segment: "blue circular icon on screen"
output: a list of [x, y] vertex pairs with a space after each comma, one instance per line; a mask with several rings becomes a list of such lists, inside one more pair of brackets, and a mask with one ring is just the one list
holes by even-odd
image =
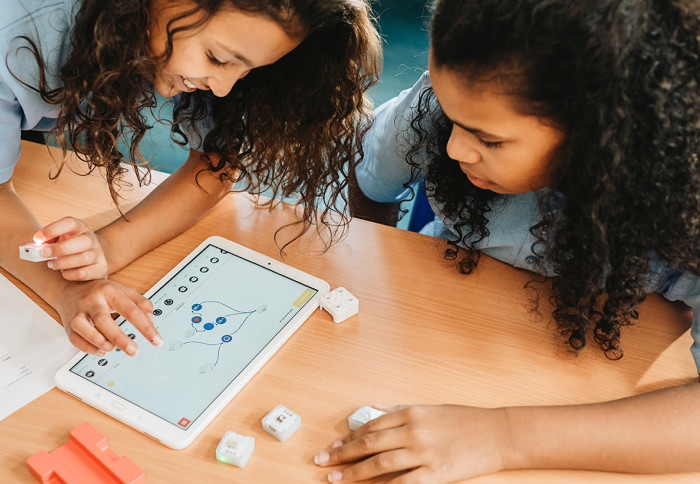
[[192, 318], [192, 322], [195, 323], [199, 323], [203, 320], [202, 319], [200, 316], [196, 316]]
[[225, 335], [221, 338], [224, 343], [229, 342], [232, 340], [232, 336], [228, 335]]
[[200, 268], [200, 272], [205, 273], [209, 271], [209, 268], [205, 266]]
[[216, 323], [219, 324], [223, 324], [227, 321], [225, 317], [219, 317], [216, 319]]
[[214, 324], [210, 323], [207, 323], [203, 326], [205, 330], [210, 330], [214, 328]]
[[200, 311], [202, 309], [202, 305], [200, 304], [195, 304], [192, 306], [192, 310], [195, 311]]
[[194, 283], [198, 281], [198, 277], [194, 276], [193, 276], [189, 278], [189, 281]]
[[210, 262], [214, 263], [218, 263], [219, 261], [219, 259], [215, 257], [214, 257], [210, 259]]

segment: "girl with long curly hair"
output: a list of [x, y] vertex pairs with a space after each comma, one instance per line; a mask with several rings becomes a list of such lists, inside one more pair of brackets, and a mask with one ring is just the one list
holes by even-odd
[[[446, 257], [456, 259], [461, 272], [472, 273], [482, 253], [536, 273], [529, 287], [551, 284], [552, 316], [571, 351], [578, 351], [594, 341], [611, 360], [623, 357], [619, 334], [637, 318], [637, 307], [652, 291], [693, 308], [691, 353], [700, 369], [700, 45], [700, 3], [682, 0], [436, 0], [432, 20], [429, 71], [414, 87], [377, 109], [374, 125], [365, 139], [365, 158], [356, 170], [359, 187], [373, 202], [397, 202], [413, 195], [411, 184], [424, 179], [428, 199], [438, 217], [425, 231], [449, 239]], [[586, 405], [485, 409], [455, 405], [398, 407], [348, 435], [314, 458], [320, 466], [360, 461], [329, 473], [329, 482], [344, 483], [394, 473], [391, 483], [430, 483], [449, 482], [504, 469], [559, 468], [648, 473], [700, 470], [700, 384], [694, 382], [621, 400]]]
[[[83, 351], [101, 355], [118, 347], [132, 355], [139, 350], [109, 316], [114, 310], [128, 318], [153, 345], [163, 342], [153, 324], [151, 303], [131, 289], [105, 279], [137, 257], [190, 227], [233, 188], [259, 193], [265, 188], [274, 197], [296, 197], [304, 210], [296, 224], [299, 235], [315, 225], [317, 230], [330, 229], [330, 241], [346, 227], [347, 220], [331, 216], [344, 205], [346, 172], [358, 156], [361, 133], [357, 128], [370, 110], [364, 92], [375, 82], [381, 57], [378, 39], [366, 0], [62, 0], [54, 2], [16, 0], [0, 2], [4, 14], [0, 23], [0, 51], [5, 55], [0, 67], [0, 263], [57, 310], [71, 342]], [[78, 220], [69, 216], [42, 228], [12, 189], [12, 172], [20, 157], [20, 130], [52, 130], [64, 150], [72, 149], [89, 170], [102, 169], [116, 204], [120, 180], [132, 168], [141, 183], [149, 174], [137, 145], [148, 128], [146, 112], [155, 105], [155, 92], [174, 99], [173, 137], [191, 150], [187, 162], [130, 212], [95, 232]], [[31, 264], [17, 259], [17, 247], [32, 239], [47, 242], [42, 255], [56, 258], [47, 264]], [[126, 161], [118, 151], [118, 139], [126, 133], [133, 141]]]

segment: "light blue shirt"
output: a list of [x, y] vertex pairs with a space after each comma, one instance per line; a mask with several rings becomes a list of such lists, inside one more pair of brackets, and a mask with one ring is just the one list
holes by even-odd
[[54, 125], [60, 106], [49, 104], [43, 101], [37, 92], [22, 84], [19, 79], [32, 86], [38, 86], [39, 72], [37, 63], [29, 49], [27, 41], [17, 38], [22, 35], [31, 38], [39, 47], [46, 66], [46, 78], [49, 89], [61, 86], [58, 77], [60, 69], [66, 59], [69, 49], [71, 24], [73, 17], [73, 8], [77, 8], [77, 2], [73, 0], [56, 0], [52, 1], [30, 0], [0, 0], [0, 52], [3, 56], [0, 60], [0, 183], [8, 181], [19, 158], [21, 146], [20, 130], [50, 130]]
[[[367, 134], [363, 144], [365, 157], [357, 169], [358, 184], [365, 195], [374, 201], [386, 203], [400, 201], [406, 198], [410, 191], [403, 186], [411, 177], [411, 167], [406, 161], [406, 152], [410, 145], [410, 137], [414, 135], [409, 126], [421, 92], [431, 86], [427, 71], [412, 88], [402, 92], [395, 98], [381, 105], [375, 112], [374, 124]], [[532, 271], [539, 270], [548, 275], [552, 275], [546, 264], [534, 264], [539, 260], [531, 250], [535, 240], [529, 230], [539, 219], [540, 214], [536, 199], [536, 192], [514, 195], [505, 195], [492, 204], [488, 225], [489, 235], [476, 245], [483, 253], [514, 266]], [[691, 351], [700, 374], [700, 279], [694, 274], [674, 271], [652, 254], [651, 259], [652, 274], [650, 291], [659, 293], [670, 301], [682, 301], [693, 309], [693, 322], [691, 332], [694, 341]], [[429, 197], [429, 202], [436, 215], [436, 221], [428, 225], [422, 232], [438, 237], [455, 240], [454, 221], [443, 215], [441, 207], [435, 200]], [[423, 159], [425, 168], [429, 156], [424, 152]]]

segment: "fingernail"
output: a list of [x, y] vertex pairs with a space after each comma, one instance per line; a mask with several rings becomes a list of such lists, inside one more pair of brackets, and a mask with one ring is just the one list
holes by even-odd
[[336, 440], [331, 446], [332, 449], [339, 447], [343, 444], [341, 440]]
[[51, 257], [52, 255], [52, 249], [49, 247], [44, 247], [43, 249], [42, 247], [41, 253], [43, 257]]
[[342, 478], [342, 473], [339, 471], [334, 471], [327, 475], [328, 481], [328, 482], [333, 483], [340, 481]]
[[48, 260], [47, 265], [50, 269], [56, 269], [55, 264], [53, 261], [49, 261]]
[[37, 234], [33, 236], [33, 239], [34, 243], [39, 244], [43, 243], [45, 240], [45, 236], [44, 238], [43, 234]]
[[325, 465], [329, 460], [329, 455], [328, 453], [324, 451], [325, 452], [321, 452], [314, 457], [314, 460], [315, 464], [320, 465]]
[[152, 324], [153, 322], [154, 324], [154, 315], [150, 312], [148, 312], [147, 315], [149, 318]]
[[103, 349], [99, 349], [96, 353], [96, 355], [102, 357], [106, 355], [106, 353]]
[[139, 350], [138, 346], [134, 343], [133, 342], [128, 344], [125, 351], [131, 356], [135, 356], [138, 354]]
[[158, 334], [156, 334], [152, 339], [151, 341], [154, 346], [160, 346], [163, 344], [163, 340], [161, 336]]
[[105, 342], [102, 346], [103, 349], [108, 352], [114, 350], [114, 345], [110, 342]]

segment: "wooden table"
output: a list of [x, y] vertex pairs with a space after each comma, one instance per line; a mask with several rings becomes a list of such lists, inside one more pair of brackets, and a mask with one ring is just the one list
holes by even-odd
[[[347, 416], [362, 404], [451, 403], [490, 407], [518, 405], [571, 404], [615, 399], [690, 381], [698, 377], [690, 352], [690, 309], [680, 304], [672, 304], [654, 295], [641, 306], [639, 324], [624, 330], [622, 343], [627, 355], [619, 362], [608, 361], [592, 344], [578, 358], [566, 353], [547, 315], [540, 319], [526, 311], [528, 273], [484, 256], [475, 275], [463, 276], [442, 259], [441, 243], [433, 238], [359, 220], [353, 221], [347, 238], [322, 255], [310, 253], [319, 246], [311, 237], [290, 246], [283, 259], [273, 239], [275, 230], [293, 218], [293, 208], [282, 204], [273, 210], [256, 209], [247, 195], [232, 194], [194, 227], [132, 263], [113, 278], [145, 292], [207, 236], [218, 234], [327, 280], [332, 287], [344, 286], [361, 300], [361, 314], [336, 325], [326, 312], [317, 311], [234, 399], [193, 444], [185, 450], [171, 450], [54, 388], [0, 423], [0, 483], [35, 482], [24, 460], [41, 449], [52, 450], [67, 440], [69, 430], [86, 420], [104, 434], [115, 453], [127, 456], [145, 471], [148, 483], [322, 483], [329, 470], [313, 465], [313, 455], [347, 432]], [[66, 215], [79, 216], [96, 229], [117, 216], [100, 175], [81, 177], [65, 170], [55, 182], [47, 178], [52, 160], [44, 146], [27, 143], [15, 176], [16, 190], [44, 224]], [[700, 473], [648, 476], [572, 471], [511, 471], [478, 477], [469, 483], [517, 482], [632, 483], [700, 483]], [[256, 437], [256, 451], [242, 470], [215, 461], [215, 446], [227, 429]], [[302, 415], [302, 428], [283, 444], [262, 431], [260, 419], [279, 403]], [[127, 190], [128, 205], [146, 194], [150, 188]], [[57, 314], [23, 285], [10, 278], [55, 318]]]

